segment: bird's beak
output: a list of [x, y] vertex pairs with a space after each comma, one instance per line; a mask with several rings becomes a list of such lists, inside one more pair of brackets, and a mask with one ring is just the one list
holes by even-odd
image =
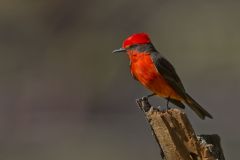
[[126, 52], [126, 49], [122, 48], [120, 48], [115, 50], [112, 52], [113, 53]]

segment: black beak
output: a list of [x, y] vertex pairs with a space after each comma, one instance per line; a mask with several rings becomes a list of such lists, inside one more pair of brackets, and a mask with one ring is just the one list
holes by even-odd
[[115, 50], [112, 52], [113, 53], [126, 52], [126, 49], [122, 48], [120, 48]]

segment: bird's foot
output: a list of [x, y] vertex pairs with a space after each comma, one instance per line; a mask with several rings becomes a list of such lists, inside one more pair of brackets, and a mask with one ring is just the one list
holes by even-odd
[[169, 98], [165, 98], [167, 99], [166, 108], [162, 109], [161, 106], [156, 107], [161, 111], [169, 111], [167, 110], [171, 109], [169, 105], [169, 103], [170, 97], [167, 97]]
[[158, 106], [157, 109], [160, 111], [167, 111], [171, 109], [169, 106], [167, 106], [163, 108], [162, 106]]
[[151, 106], [148, 100], [148, 96], [144, 96], [144, 97], [137, 99], [136, 98], [136, 102], [142, 111], [143, 110], [144, 112], [148, 112], [151, 107]]
[[153, 93], [148, 95], [145, 97], [149, 98], [156, 95], [156, 93]]
[[168, 97], [167, 100], [166, 109], [169, 110], [170, 109], [169, 104], [170, 97]]

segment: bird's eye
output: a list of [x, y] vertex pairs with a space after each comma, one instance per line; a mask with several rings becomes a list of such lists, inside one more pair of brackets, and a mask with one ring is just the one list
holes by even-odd
[[128, 45], [123, 48], [128, 49], [132, 46]]
[[129, 48], [127, 49], [132, 49], [138, 46], [139, 45], [132, 45], [127, 47]]

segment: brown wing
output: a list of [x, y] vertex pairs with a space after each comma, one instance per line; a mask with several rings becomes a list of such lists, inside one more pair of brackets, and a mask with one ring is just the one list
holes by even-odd
[[169, 61], [164, 58], [160, 53], [156, 52], [152, 52], [151, 55], [151, 57], [158, 71], [165, 79], [169, 84], [177, 93], [185, 98], [186, 94], [184, 87], [181, 81], [174, 68]]
[[186, 93], [183, 85], [174, 68], [171, 64], [170, 62], [169, 62], [157, 52], [152, 52], [151, 55], [153, 61], [159, 73], [162, 74], [165, 79], [169, 84], [185, 101], [192, 110], [202, 119], [204, 119], [207, 115], [207, 117], [212, 118], [211, 114], [209, 113], [194, 100], [191, 96]]

